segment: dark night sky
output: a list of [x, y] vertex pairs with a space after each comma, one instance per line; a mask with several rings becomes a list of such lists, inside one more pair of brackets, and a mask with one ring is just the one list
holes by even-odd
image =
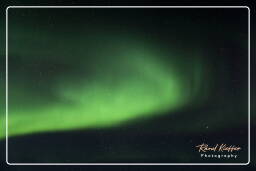
[[[196, 85], [201, 91], [196, 91], [187, 85], [186, 90], [191, 96], [186, 105], [176, 110], [169, 109], [159, 116], [155, 110], [156, 115], [147, 119], [135, 119], [113, 127], [94, 127], [87, 129], [80, 128], [63, 131], [55, 131], [36, 133], [10, 138], [9, 147], [9, 160], [15, 162], [151, 162], [203, 162], [207, 161], [199, 158], [197, 152], [193, 147], [203, 142], [211, 144], [219, 143], [236, 144], [243, 147], [240, 159], [234, 162], [247, 162], [247, 156], [247, 110], [247, 54], [247, 9], [241, 9], [203, 9], [141, 10], [99, 10], [86, 11], [82, 9], [78, 10], [34, 10], [15, 10], [9, 14], [13, 19], [10, 24], [10, 40], [14, 44], [9, 46], [13, 51], [9, 61], [12, 76], [10, 89], [14, 90], [13, 99], [13, 105], [19, 107], [21, 100], [14, 93], [27, 93], [27, 101], [22, 100], [22, 105], [30, 108], [29, 104], [35, 104], [33, 113], [38, 107], [41, 111], [40, 104], [45, 105], [50, 101], [56, 101], [55, 82], [56, 77], [66, 77], [62, 83], [73, 81], [80, 81], [84, 74], [95, 79], [94, 70], [89, 70], [85, 73], [81, 72], [84, 60], [90, 63], [85, 65], [86, 69], [102, 58], [98, 55], [87, 50], [86, 53], [96, 55], [92, 58], [81, 59], [82, 50], [77, 44], [91, 42], [78, 38], [82, 30], [86, 30], [85, 35], [97, 35], [96, 39], [102, 40], [102, 35], [107, 35], [103, 43], [98, 45], [107, 47], [102, 49], [107, 57], [112, 54], [111, 48], [107, 50], [108, 43], [116, 46], [121, 39], [119, 35], [129, 34], [132, 32], [130, 39], [142, 34], [143, 42], [156, 42], [151, 47], [158, 49], [167, 49], [166, 54], [170, 53], [168, 49], [174, 50], [175, 58], [176, 72], [181, 72], [177, 75], [183, 78], [181, 83], [190, 85], [196, 77], [192, 77], [192, 72], [199, 72], [200, 81]], [[59, 45], [64, 46], [64, 51], [54, 50], [54, 41], [49, 43], [44, 47], [32, 42], [45, 37], [49, 40], [59, 39]], [[32, 49], [22, 49], [25, 45], [15, 40], [25, 38], [27, 45], [34, 45]], [[157, 59], [165, 61], [171, 67], [173, 58], [159, 56]], [[114, 58], [108, 57], [103, 66], [103, 71]], [[113, 30], [119, 30], [118, 35], [110, 40]], [[72, 50], [76, 51], [72, 59], [67, 53]], [[20, 89], [19, 82], [23, 81], [24, 89]], [[93, 44], [84, 47], [96, 49]], [[46, 57], [48, 50], [54, 55]], [[4, 68], [1, 67], [0, 72], [4, 74]], [[78, 74], [73, 79], [70, 74]], [[32, 114], [27, 116], [32, 118], [37, 114]], [[135, 46], [139, 47], [141, 42], [137, 42]], [[190, 65], [192, 61], [196, 61], [194, 66]], [[203, 64], [202, 70], [196, 70]], [[38, 78], [42, 72], [44, 77]], [[217, 162], [211, 159], [207, 162]], [[45, 47], [46, 51], [39, 50]], [[117, 61], [118, 66], [123, 64]], [[26, 29], [33, 28], [31, 32]], [[137, 65], [143, 66], [145, 64], [141, 63]], [[38, 54], [36, 59], [33, 54]], [[40, 94], [40, 100], [36, 99]], [[0, 144], [4, 145], [3, 139]], [[129, 52], [129, 47], [125, 50]], [[26, 118], [22, 121], [26, 123]]]

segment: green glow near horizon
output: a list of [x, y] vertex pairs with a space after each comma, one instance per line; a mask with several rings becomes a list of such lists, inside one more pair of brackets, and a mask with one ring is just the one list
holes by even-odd
[[[155, 63], [147, 59], [140, 63], [136, 63], [135, 72], [124, 79], [120, 76], [114, 80], [114, 84], [108, 80], [111, 75], [101, 80], [96, 79], [94, 83], [81, 83], [74, 89], [75, 85], [66, 87], [63, 85], [56, 90], [61, 98], [71, 102], [67, 104], [54, 104], [41, 108], [33, 110], [28, 109], [24, 111], [10, 109], [9, 124], [14, 126], [9, 126], [9, 135], [13, 135], [24, 134], [33, 132], [50, 131], [62, 130], [78, 128], [87, 128], [111, 126], [117, 125], [125, 121], [136, 118], [141, 118], [167, 111], [168, 110], [173, 110], [185, 102], [184, 95], [181, 90], [182, 86], [174, 75], [167, 72], [163, 66], [159, 66]], [[31, 113], [38, 113], [32, 117]]]
[[[93, 58], [89, 58], [80, 50], [74, 51], [74, 58], [67, 56], [62, 60], [73, 60], [70, 65], [75, 66], [70, 73], [66, 72], [56, 76], [52, 75], [48, 75], [53, 81], [45, 80], [34, 95], [28, 83], [24, 83], [18, 77], [10, 81], [9, 86], [9, 124], [8, 128], [9, 136], [23, 135], [41, 132], [45, 132], [92, 128], [111, 127], [116, 126], [137, 119], [145, 119], [156, 116], [176, 110], [183, 106], [193, 99], [199, 86], [201, 70], [200, 62], [195, 66], [191, 65], [191, 68], [180, 69], [179, 61], [177, 56], [169, 57], [166, 59], [164, 54], [152, 46], [146, 46], [145, 43], [125, 39], [122, 44], [115, 40], [110, 41], [115, 47], [113, 50], [106, 45], [102, 52], [93, 47]], [[41, 97], [35, 94], [40, 93], [42, 87], [49, 87], [54, 97], [52, 101], [49, 91]], [[196, 79], [197, 83], [193, 83], [193, 91], [188, 84], [191, 78], [186, 78], [186, 74], [183, 73], [189, 70], [189, 74], [192, 79]], [[32, 49], [29, 53], [22, 51], [22, 54], [29, 57], [36, 55], [37, 51]], [[30, 84], [35, 84], [33, 80], [29, 79]], [[49, 56], [46, 60], [51, 60], [51, 56]], [[47, 49], [42, 51], [47, 54]], [[0, 134], [0, 138], [5, 137]], [[59, 49], [55, 50], [58, 54]], [[77, 58], [80, 61], [76, 62]], [[17, 46], [18, 51], [20, 47]], [[47, 101], [48, 95], [50, 97]], [[64, 54], [63, 51], [60, 55]]]

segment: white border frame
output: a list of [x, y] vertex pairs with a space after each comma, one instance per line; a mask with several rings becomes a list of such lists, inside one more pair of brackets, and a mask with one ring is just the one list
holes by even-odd
[[[8, 6], [6, 9], [6, 163], [9, 165], [248, 165], [250, 162], [250, 8], [247, 6]], [[8, 10], [12, 8], [66, 8], [247, 8], [248, 12], [248, 162], [246, 163], [12, 163], [8, 162]]]

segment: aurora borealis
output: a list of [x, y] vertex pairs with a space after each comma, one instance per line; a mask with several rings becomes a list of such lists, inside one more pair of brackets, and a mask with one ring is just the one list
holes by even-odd
[[[122, 53], [115, 58], [111, 56], [107, 59], [111, 58], [114, 62], [99, 68], [92, 67], [88, 69], [88, 65], [81, 66], [81, 71], [88, 70], [90, 74], [83, 77], [83, 79], [75, 78], [68, 80], [65, 75], [54, 79], [54, 86], [49, 88], [54, 89], [54, 95], [58, 99], [50, 104], [43, 105], [35, 108], [23, 109], [18, 108], [10, 109], [10, 124], [14, 126], [10, 128], [10, 135], [14, 134], [35, 132], [40, 131], [82, 128], [102, 126], [111, 126], [130, 119], [137, 118], [144, 118], [156, 114], [156, 112], [160, 114], [169, 110], [173, 110], [185, 104], [189, 99], [188, 93], [194, 90], [187, 90], [183, 84], [185, 81], [179, 79], [176, 72], [169, 69], [166, 65], [157, 60], [152, 52], [148, 53], [149, 50], [140, 52], [133, 52], [129, 48], [123, 52], [129, 52], [127, 55]], [[19, 122], [27, 117], [28, 122], [34, 124], [21, 123]], [[32, 117], [30, 113], [36, 113], [36, 116]], [[97, 67], [102, 64], [94, 63]], [[105, 64], [105, 61], [99, 61]], [[72, 75], [69, 77], [77, 77]], [[33, 118], [33, 121], [28, 121]], [[46, 123], [41, 122], [46, 120]]]
[[[240, 137], [247, 137], [244, 127], [247, 121], [247, 51], [247, 41], [245, 25], [237, 25], [233, 20], [227, 20], [232, 13], [228, 14], [219, 10], [211, 12], [202, 9], [197, 11], [190, 10], [192, 17], [180, 9], [173, 10], [165, 9], [159, 10], [151, 9], [28, 9], [9, 9], [8, 54], [8, 95], [8, 132], [13, 150], [20, 146], [15, 140], [20, 138], [68, 134], [68, 137], [78, 132], [76, 142], [91, 142], [82, 149], [86, 151], [93, 157], [78, 158], [82, 162], [89, 161], [93, 162], [104, 161], [104, 157], [100, 158], [101, 153], [112, 161], [152, 161], [191, 161], [190, 157], [169, 156], [170, 146], [164, 150], [157, 146], [157, 151], [161, 157], [150, 159], [146, 151], [150, 145], [161, 144], [165, 147], [170, 144], [186, 153], [181, 144], [185, 145], [190, 154], [193, 149], [186, 142], [193, 144], [208, 140], [215, 143], [212, 139], [212, 134], [222, 137], [223, 130], [244, 128], [238, 132]], [[132, 136], [137, 137], [139, 146], [145, 143], [145, 139], [152, 139], [152, 144], [141, 147], [142, 151], [138, 150]], [[45, 158], [41, 161], [51, 161], [66, 162], [64, 158], [54, 156], [52, 160]], [[235, 143], [242, 141], [242, 145], [246, 144], [246, 138], [234, 140], [228, 136], [228, 142]], [[103, 149], [93, 153], [89, 150], [99, 146]], [[118, 137], [127, 137], [129, 144], [122, 140], [120, 144]], [[56, 138], [46, 138], [48, 142], [57, 143]], [[114, 153], [107, 153], [105, 146], [113, 149]], [[210, 20], [206, 19], [198, 20], [203, 15], [209, 16]], [[188, 141], [183, 139], [193, 136], [197, 138]], [[245, 160], [246, 151], [242, 151], [243, 157], [241, 161]], [[32, 159], [34, 152], [30, 152], [28, 159]], [[5, 120], [5, 115], [0, 115], [1, 120]], [[0, 134], [0, 139], [4, 139], [5, 135]], [[105, 144], [104, 139], [108, 139], [108, 135], [110, 140]], [[242, 17], [246, 16], [246, 12], [242, 11]], [[235, 29], [230, 32], [230, 26]], [[76, 157], [70, 160], [77, 161]], [[218, 138], [224, 141], [226, 138]], [[120, 154], [119, 150], [125, 153]]]
[[[178, 109], [193, 100], [193, 96], [196, 96], [200, 87], [203, 76], [203, 63], [201, 57], [195, 56], [201, 54], [191, 54], [189, 57], [193, 59], [189, 66], [185, 64], [184, 60], [178, 58], [175, 53], [171, 53], [148, 40], [144, 40], [142, 35], [133, 33], [129, 35], [117, 32], [101, 31], [93, 28], [85, 28], [76, 34], [80, 36], [68, 37], [68, 42], [76, 42], [71, 45], [61, 41], [62, 31], [48, 33], [47, 38], [43, 32], [43, 36], [39, 35], [38, 30], [26, 27], [19, 29], [19, 35], [15, 35], [15, 26], [12, 35], [12, 20], [10, 23], [10, 91], [9, 105], [12, 106], [9, 110], [9, 124], [12, 125], [9, 129], [9, 135], [14, 135], [46, 131], [52, 131], [92, 127], [114, 126], [120, 123], [134, 119], [145, 119], [150, 116]], [[17, 73], [12, 73], [12, 59], [23, 63], [24, 57], [29, 58], [28, 64], [22, 63], [22, 67], [16, 66], [22, 70]], [[41, 94], [41, 90], [50, 95], [55, 99], [48, 99]], [[21, 106], [20, 100], [27, 96], [27, 104]], [[16, 86], [19, 83], [21, 90], [18, 91], [12, 90], [12, 86]], [[20, 34], [25, 43], [21, 43], [15, 40]], [[67, 63], [66, 59], [71, 59], [79, 63]], [[21, 83], [23, 79], [30, 79], [32, 81]], [[189, 71], [189, 78], [185, 75], [185, 71]], [[31, 106], [31, 101], [38, 104]], [[31, 50], [29, 47], [36, 46]], [[38, 54], [38, 50], [43, 53]], [[30, 91], [36, 86], [35, 90]], [[34, 81], [29, 77], [33, 77]]]
[[[192, 77], [185, 81], [177, 66], [173, 64], [178, 61], [172, 61], [165, 63], [161, 59], [161, 52], [155, 52], [138, 41], [136, 46], [130, 44], [126, 45], [129, 40], [122, 45], [114, 43], [116, 41], [111, 39], [108, 43], [115, 47], [111, 51], [109, 47], [104, 47], [103, 51], [110, 51], [109, 54], [103, 54], [95, 49], [89, 49], [93, 51], [91, 62], [87, 64], [87, 56], [82, 59], [79, 68], [71, 69], [71, 73], [64, 75], [53, 76], [49, 90], [53, 91], [56, 101], [51, 102], [51, 104], [41, 105], [35, 108], [21, 109], [17, 107], [10, 108], [10, 124], [14, 126], [9, 128], [10, 135], [14, 134], [35, 132], [40, 131], [70, 129], [114, 125], [120, 122], [135, 118], [144, 118], [156, 114], [160, 114], [164, 112], [174, 110], [184, 105], [188, 102], [193, 99], [193, 95], [196, 95], [200, 81], [197, 77], [202, 77], [201, 68], [200, 64], [192, 64], [189, 69]], [[24, 94], [19, 94], [14, 98], [22, 99], [22, 96], [28, 93], [26, 89], [29, 85], [24, 85]], [[27, 121], [33, 119], [34, 124], [18, 123], [27, 116]], [[43, 71], [37, 71], [39, 76], [44, 75]], [[38, 113], [33, 118], [30, 113]], [[192, 82], [193, 87], [186, 85]], [[37, 118], [38, 123], [34, 121], [36, 116]], [[24, 78], [24, 75], [19, 76]], [[41, 122], [46, 120], [46, 123]]]

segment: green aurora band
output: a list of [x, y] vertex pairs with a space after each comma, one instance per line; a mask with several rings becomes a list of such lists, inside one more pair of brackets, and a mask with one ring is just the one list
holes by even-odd
[[[30, 34], [21, 34], [27, 43], [23, 44], [19, 44], [10, 37], [9, 67], [9, 101], [8, 124], [8, 135], [12, 136], [43, 132], [109, 127], [118, 126], [135, 119], [144, 119], [165, 114], [169, 114], [189, 104], [198, 102], [199, 90], [203, 96], [203, 90], [201, 86], [204, 66], [202, 61], [197, 54], [189, 53], [190, 62], [185, 61], [186, 58], [180, 56], [170, 49], [165, 50], [151, 41], [142, 38], [138, 39], [138, 36], [130, 36], [107, 34], [95, 36], [85, 35], [85, 38], [79, 37], [70, 37], [63, 42], [61, 38], [61, 33], [54, 35], [48, 35], [36, 45], [31, 40], [38, 32], [30, 32]], [[15, 68], [14, 60], [18, 61], [20, 67], [23, 64], [24, 68], [21, 72], [16, 68], [13, 72], [10, 68]], [[34, 63], [43, 63], [43, 68], [37, 67], [33, 70], [30, 65]], [[65, 42], [76, 42], [73, 46], [66, 45]], [[52, 64], [56, 64], [55, 70], [50, 71]], [[0, 115], [1, 119], [4, 119], [4, 115]], [[36, 48], [28, 49], [30, 46]], [[5, 138], [2, 134], [0, 138]]]

